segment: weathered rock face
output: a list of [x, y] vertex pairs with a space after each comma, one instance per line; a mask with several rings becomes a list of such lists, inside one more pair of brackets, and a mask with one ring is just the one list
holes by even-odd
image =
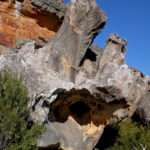
[[96, 77], [100, 82], [102, 85], [103, 86], [114, 86], [118, 89], [120, 89], [123, 95], [128, 98], [128, 102], [134, 103], [138, 102], [141, 97], [143, 92], [148, 88], [148, 84], [147, 79], [142, 73], [134, 69], [127, 66], [124, 62], [125, 51], [125, 47], [127, 43], [122, 39], [115, 35], [111, 35], [107, 41], [107, 43], [104, 49], [104, 52], [100, 60], [99, 65], [98, 73], [97, 73]]
[[150, 110], [149, 112], [150, 106], [150, 93], [148, 90], [141, 98], [141, 99], [138, 104], [138, 106], [136, 112], [136, 113], [139, 117], [142, 122], [146, 124], [150, 122]]
[[65, 7], [63, 0], [37, 0], [39, 1], [35, 0], [30, 0], [32, 5], [39, 8], [41, 12], [42, 11], [43, 11], [55, 14], [59, 17], [62, 18], [64, 17], [66, 9], [66, 5]]
[[[109, 37], [104, 48], [100, 49], [92, 44], [93, 40], [97, 33], [102, 29], [106, 22], [106, 16], [97, 6], [95, 0], [72, 0], [66, 11], [63, 23], [53, 39], [50, 40], [47, 44], [40, 47], [37, 46], [35, 41], [28, 42], [20, 48], [0, 56], [0, 70], [9, 69], [16, 73], [21, 77], [28, 88], [29, 94], [31, 98], [31, 104], [28, 105], [31, 107], [31, 118], [36, 122], [45, 123], [47, 130], [38, 140], [38, 147], [43, 148], [54, 146], [62, 148], [66, 150], [92, 150], [101, 136], [103, 132], [104, 127], [109, 124], [127, 117], [131, 117], [138, 107], [139, 112], [145, 112], [140, 116], [148, 121], [149, 121], [149, 101], [149, 94], [144, 95], [149, 89], [149, 77], [145, 77], [143, 74], [136, 70], [127, 66], [124, 61], [125, 53], [125, 49], [127, 42], [114, 34]], [[53, 7], [53, 5], [49, 6], [47, 3], [52, 1], [47, 1], [43, 0], [37, 1], [32, 0], [35, 6], [48, 11], [49, 7]], [[53, 13], [58, 9], [54, 7]], [[58, 5], [60, 2], [55, 1]]]
[[51, 45], [51, 54], [50, 56], [51, 58], [49, 62], [52, 68], [55, 68], [55, 72], [56, 70], [63, 78], [64, 79], [72, 81], [76, 80], [75, 79], [75, 75], [78, 70], [78, 65], [79, 67], [80, 62], [89, 46], [91, 45], [92, 41], [95, 36], [104, 25], [106, 21], [106, 18], [103, 12], [97, 7], [95, 2], [93, 1], [73, 1], [70, 5], [66, 13], [64, 21], [60, 29], [54, 39], [52, 44]]
[[2, 44], [6, 46], [12, 48], [12, 46], [14, 48], [18, 45], [15, 43], [19, 43], [19, 41], [24, 40], [28, 40], [32, 39], [33, 40], [44, 39], [46, 40], [53, 37], [58, 30], [62, 22], [57, 15], [52, 14], [54, 13], [46, 12], [48, 13], [41, 11], [43, 10], [38, 11], [37, 9], [30, 8], [30, 6], [33, 7], [30, 0], [26, 0], [22, 3], [17, 1], [11, 7], [7, 7], [10, 5], [7, 1], [1, 2], [0, 0], [0, 14], [1, 18], [0, 25], [0, 44]]

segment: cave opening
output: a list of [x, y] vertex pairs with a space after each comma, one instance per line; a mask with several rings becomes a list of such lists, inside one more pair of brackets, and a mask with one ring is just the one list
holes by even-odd
[[77, 101], [77, 102], [71, 105], [70, 108], [71, 113], [75, 114], [76, 116], [80, 118], [81, 117], [82, 117], [90, 111], [90, 110], [89, 106], [85, 104], [85, 103], [81, 101]]
[[82, 66], [85, 60], [88, 59], [93, 62], [96, 62], [96, 57], [97, 57], [96, 53], [95, 53], [89, 48], [88, 48], [84, 56], [81, 61], [80, 60], [79, 66]]
[[91, 118], [90, 113], [91, 115], [91, 109], [85, 102], [81, 101], [78, 101], [70, 105], [69, 109], [70, 111], [70, 115], [81, 125], [88, 124], [90, 122]]
[[[115, 111], [121, 108], [123, 109], [128, 107], [128, 106], [123, 98], [119, 100], [116, 100], [110, 103], [105, 102], [105, 99], [103, 99], [104, 98], [108, 98], [104, 96], [102, 97], [102, 95], [98, 97], [96, 97], [90, 93], [87, 89], [79, 89], [81, 90], [73, 89], [69, 90], [71, 91], [66, 91], [62, 94], [58, 96], [58, 97], [51, 105], [51, 110], [48, 116], [49, 120], [50, 121], [63, 122], [67, 121], [67, 120], [69, 116], [73, 118], [78, 124], [82, 125], [86, 125], [91, 123], [92, 122], [97, 126], [99, 126], [101, 124], [105, 124], [112, 116]], [[105, 93], [105, 91], [101, 90], [102, 94], [110, 95], [108, 94], [110, 93]]]

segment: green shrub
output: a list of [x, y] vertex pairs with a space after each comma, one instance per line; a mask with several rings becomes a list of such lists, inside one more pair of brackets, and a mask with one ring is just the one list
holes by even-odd
[[146, 150], [150, 150], [150, 127], [137, 124], [138, 123], [133, 122], [130, 120], [125, 120], [127, 121], [123, 121], [117, 126], [118, 130], [118, 137], [116, 142], [112, 147], [107, 149], [108, 150], [143, 150], [143, 146], [145, 149]]
[[27, 103], [28, 103], [27, 90], [20, 80], [17, 79], [16, 76], [7, 71], [8, 72], [4, 71], [6, 72], [0, 73], [0, 149], [9, 150], [35, 150], [36, 148], [36, 139], [41, 133], [43, 129], [44, 128], [38, 125], [33, 125], [32, 128], [28, 129], [27, 126], [26, 117], [28, 116]]

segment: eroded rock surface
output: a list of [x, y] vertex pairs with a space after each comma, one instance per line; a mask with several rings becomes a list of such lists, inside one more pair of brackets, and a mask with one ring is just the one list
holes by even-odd
[[[48, 130], [38, 139], [38, 147], [43, 148], [54, 146], [62, 148], [66, 150], [92, 150], [101, 136], [105, 127], [111, 123], [132, 116], [136, 111], [148, 122], [150, 117], [149, 111], [149, 93], [148, 95], [150, 78], [145, 76], [140, 72], [135, 69], [129, 67], [124, 61], [126, 49], [127, 41], [114, 34], [110, 35], [104, 48], [99, 48], [93, 45], [92, 44], [94, 37], [99, 33], [106, 23], [106, 17], [104, 13], [96, 4], [95, 0], [72, 0], [66, 11], [63, 23], [54, 37], [46, 44], [42, 44], [42, 47], [38, 46], [36, 41], [32, 41], [28, 42], [14, 51], [0, 55], [0, 71], [8, 69], [16, 73], [20, 77], [22, 78], [28, 89], [31, 100], [29, 106], [31, 109], [31, 117], [34, 122], [44, 123]], [[32, 3], [41, 9], [47, 9], [54, 6], [48, 6], [47, 3], [52, 1], [47, 1], [43, 0], [37, 1], [32, 0]], [[60, 8], [63, 2], [56, 1]], [[54, 14], [56, 15], [55, 10], [59, 11], [60, 10], [54, 7]]]
[[50, 62], [51, 67], [55, 69], [63, 78], [64, 79], [74, 81], [75, 79], [75, 75], [78, 71], [78, 67], [82, 58], [83, 58], [84, 54], [91, 44], [95, 36], [103, 27], [106, 21], [106, 17], [102, 11], [96, 6], [96, 2], [94, 1], [73, 1], [68, 8], [68, 9], [65, 16], [64, 21], [61, 27], [53, 41], [51, 45], [51, 58], [49, 64]]
[[65, 7], [63, 0], [37, 0], [39, 1], [35, 0], [31, 0], [31, 4], [36, 7], [37, 7], [42, 11], [43, 11], [55, 14], [60, 18], [63, 18], [65, 14], [66, 9], [66, 5]]
[[0, 1], [0, 20], [1, 18], [0, 25], [0, 44], [2, 44], [6, 46], [11, 48], [15, 48], [18, 42], [22, 40], [38, 40], [39, 38], [46, 39], [44, 40], [49, 39], [53, 37], [58, 30], [62, 22], [57, 15], [55, 15], [51, 12], [47, 12], [38, 11], [37, 9], [29, 8], [31, 4], [31, 0], [26, 0], [22, 3], [17, 1], [10, 7], [8, 7], [10, 3], [3, 1], [5, 2]]
[[135, 115], [138, 115], [139, 119], [143, 122], [142, 123], [146, 124], [150, 122], [150, 110], [149, 112], [150, 106], [150, 93], [148, 90], [141, 98], [141, 100], [139, 101], [137, 109]]

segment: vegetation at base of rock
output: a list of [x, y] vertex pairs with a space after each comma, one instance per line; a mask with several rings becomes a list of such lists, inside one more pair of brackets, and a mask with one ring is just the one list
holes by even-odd
[[134, 122], [130, 120], [125, 120], [127, 121], [123, 121], [120, 123], [115, 127], [118, 131], [118, 135], [117, 139], [115, 143], [112, 147], [111, 147], [106, 150], [149, 150], [150, 148], [150, 126], [144, 126], [140, 124]]
[[36, 150], [36, 140], [38, 136], [42, 133], [43, 129], [43, 127], [39, 125], [34, 125], [29, 129], [27, 125], [27, 121], [26, 120], [28, 116], [28, 112], [27, 105], [28, 101], [27, 90], [25, 86], [23, 85], [22, 81], [17, 79], [16, 75], [14, 75], [8, 71], [4, 71], [6, 72], [0, 73], [0, 149], [9, 150]]

